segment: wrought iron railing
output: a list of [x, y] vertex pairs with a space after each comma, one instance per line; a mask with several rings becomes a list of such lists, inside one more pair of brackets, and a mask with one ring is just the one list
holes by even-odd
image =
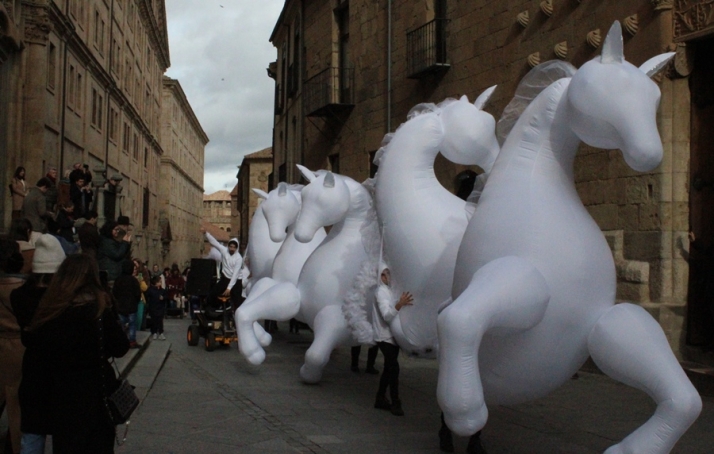
[[409, 78], [417, 78], [426, 73], [446, 69], [449, 67], [446, 58], [446, 41], [445, 36], [447, 19], [435, 19], [412, 31], [407, 33], [407, 73]]
[[303, 88], [304, 110], [306, 116], [320, 116], [324, 114], [326, 109], [332, 106], [352, 106], [354, 103], [354, 68], [348, 68], [330, 67], [317, 74], [305, 82]]

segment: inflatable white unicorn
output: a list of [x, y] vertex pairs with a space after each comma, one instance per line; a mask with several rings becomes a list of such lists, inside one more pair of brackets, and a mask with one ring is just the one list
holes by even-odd
[[494, 91], [495, 86], [485, 91], [472, 105], [464, 95], [460, 100], [449, 99], [439, 104], [421, 104], [412, 109], [406, 122], [400, 126], [377, 157], [379, 170], [376, 176], [375, 194], [377, 214], [382, 228], [384, 254], [388, 257], [394, 294], [409, 291], [414, 297], [413, 305], [402, 308], [389, 326], [400, 347], [410, 354], [417, 356], [433, 356], [436, 351], [437, 338], [436, 325], [438, 307], [451, 296], [451, 287], [458, 249], [470, 216], [466, 203], [445, 189], [436, 178], [433, 165], [439, 151], [451, 162], [467, 165], [478, 165], [488, 174], [500, 149], [495, 134], [495, 119], [482, 109]]
[[601, 57], [585, 64], [572, 76], [556, 81], [535, 98], [519, 118], [501, 150], [460, 246], [453, 286], [453, 303], [444, 308], [438, 318], [440, 355], [437, 397], [449, 427], [460, 435], [471, 435], [484, 426], [488, 416], [487, 404], [516, 404], [546, 395], [568, 380], [590, 355], [605, 374], [648, 393], [658, 405], [655, 414], [643, 426], [607, 450], [607, 454], [628, 453], [666, 454], [698, 416], [702, 406], [700, 397], [678, 363], [658, 323], [642, 308], [632, 304], [614, 304], [616, 284], [613, 256], [601, 232], [580, 201], [573, 182], [573, 162], [580, 140], [593, 147], [622, 150], [626, 162], [637, 171], [650, 171], [662, 161], [663, 149], [655, 120], [661, 92], [648, 77], [660, 70], [673, 54], [659, 55], [637, 68], [624, 60], [621, 26], [616, 21], [608, 34]]
[[[249, 263], [250, 275], [250, 287], [263, 277], [271, 277], [273, 262], [282, 244], [282, 241], [276, 242], [272, 241], [269, 234], [269, 227], [263, 212], [262, 203], [257, 208], [253, 215], [248, 232], [248, 243], [246, 249], [245, 257]], [[255, 192], [259, 197], [264, 198], [264, 191]]]
[[301, 202], [300, 193], [303, 185], [291, 185], [281, 182], [278, 187], [268, 194], [258, 189], [252, 189], [264, 200], [260, 206], [267, 222], [270, 239], [281, 246], [273, 261], [271, 276], [262, 278], [255, 283], [244, 303], [237, 310], [235, 316], [239, 339], [239, 347], [242, 354], [252, 363], [256, 365], [262, 363], [265, 357], [264, 350], [257, 345], [265, 347], [270, 343], [256, 338], [250, 329], [261, 318], [276, 319], [283, 319], [269, 315], [275, 306], [279, 307], [280, 296], [285, 289], [289, 292], [296, 289], [300, 273], [306, 260], [325, 238], [326, 234], [324, 229], [318, 229], [311, 242], [303, 243], [296, 241], [293, 233], [294, 225], [300, 211]]

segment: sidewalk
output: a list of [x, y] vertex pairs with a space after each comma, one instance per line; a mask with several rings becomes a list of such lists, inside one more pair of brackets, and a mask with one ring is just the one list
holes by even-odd
[[[259, 368], [248, 365], [233, 346], [208, 353], [201, 347], [188, 347], [185, 340], [187, 320], [167, 320], [166, 327], [172, 351], [144, 402], [134, 415], [127, 444], [116, 451], [122, 453], [211, 453], [222, 451], [248, 453], [438, 453], [439, 410], [435, 397], [437, 373], [435, 361], [416, 360], [400, 356], [400, 390], [406, 416], [398, 417], [372, 408], [379, 376], [350, 373], [349, 349], [335, 350], [320, 385], [309, 386], [300, 382], [298, 372], [305, 351], [309, 345], [313, 333], [289, 334], [287, 324], [281, 324], [268, 351], [267, 361]], [[564, 453], [600, 453], [635, 429], [651, 416], [655, 406], [646, 395], [601, 375], [582, 372], [579, 380], [571, 380], [551, 396], [524, 405], [490, 408], [489, 422], [482, 433], [483, 444], [490, 454], [509, 453], [539, 454]], [[702, 454], [714, 452], [714, 399], [706, 397], [702, 414], [674, 449], [673, 453]], [[456, 452], [464, 452], [467, 440], [456, 437]], [[367, 357], [363, 348], [361, 369]], [[381, 370], [381, 354], [376, 365]]]

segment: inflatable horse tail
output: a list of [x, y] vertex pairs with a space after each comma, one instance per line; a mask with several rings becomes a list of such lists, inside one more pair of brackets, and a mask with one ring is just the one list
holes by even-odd
[[376, 264], [374, 260], [369, 259], [362, 262], [359, 273], [356, 276], [352, 286], [345, 296], [342, 310], [353, 337], [355, 341], [361, 344], [374, 345], [374, 334], [371, 322], [371, 314], [372, 308], [368, 300], [368, 296], [374, 294], [377, 284]]

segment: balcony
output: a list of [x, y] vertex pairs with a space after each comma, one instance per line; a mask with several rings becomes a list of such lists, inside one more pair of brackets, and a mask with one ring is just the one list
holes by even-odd
[[344, 68], [330, 67], [317, 74], [305, 82], [303, 89], [304, 109], [306, 117], [325, 117], [331, 115], [339, 115], [350, 111], [354, 106], [354, 68]]
[[407, 33], [407, 77], [413, 79], [418, 79], [430, 74], [438, 73], [448, 70], [451, 66], [447, 63], [446, 54], [446, 47], [445, 32], [447, 19], [435, 19], [412, 31]]

